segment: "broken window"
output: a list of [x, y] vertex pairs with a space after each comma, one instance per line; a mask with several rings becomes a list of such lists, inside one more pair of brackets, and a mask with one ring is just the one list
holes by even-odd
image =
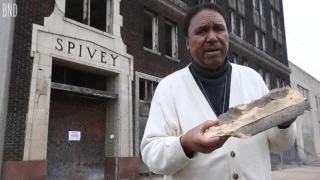
[[170, 21], [166, 21], [165, 25], [166, 37], [166, 55], [174, 58], [178, 58], [178, 49], [177, 32], [177, 28], [176, 24]]
[[142, 101], [147, 102], [151, 102], [152, 99], [156, 88], [158, 84], [158, 82], [156, 82], [140, 78], [139, 79], [139, 99]]
[[144, 11], [143, 21], [144, 31], [144, 47], [158, 52], [158, 26], [157, 17], [155, 14], [155, 13], [145, 10]]
[[66, 0], [66, 11], [65, 16], [76, 21], [90, 26], [103, 31], [110, 32], [111, 32], [111, 21], [110, 10], [111, 0]]
[[102, 75], [96, 74], [66, 67], [61, 66], [57, 65], [53, 65], [52, 70], [52, 82], [71, 85], [81, 87], [105, 91], [107, 90], [107, 86], [106, 81], [107, 83], [107, 77]]

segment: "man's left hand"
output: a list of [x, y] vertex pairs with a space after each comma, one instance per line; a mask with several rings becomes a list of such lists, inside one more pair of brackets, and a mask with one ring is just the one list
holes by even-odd
[[296, 121], [296, 117], [295, 119], [291, 120], [288, 121], [277, 126], [281, 129], [285, 129], [289, 127], [290, 127], [290, 125]]

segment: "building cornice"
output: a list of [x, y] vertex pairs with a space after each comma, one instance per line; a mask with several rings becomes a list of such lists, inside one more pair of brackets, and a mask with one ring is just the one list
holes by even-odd
[[274, 58], [270, 56], [264, 52], [257, 48], [253, 46], [239, 37], [232, 33], [231, 32], [229, 36], [230, 38], [230, 43], [240, 48], [253, 56], [254, 56], [259, 60], [280, 71], [286, 74], [290, 74], [291, 72], [290, 68], [281, 63]]
[[188, 5], [182, 1], [180, 0], [157, 0], [160, 2], [166, 5], [180, 13], [184, 15], [185, 15], [188, 8]]

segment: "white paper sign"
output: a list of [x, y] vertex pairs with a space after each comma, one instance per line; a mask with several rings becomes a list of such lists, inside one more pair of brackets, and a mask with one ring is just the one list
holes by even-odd
[[69, 139], [67, 140], [72, 141], [80, 141], [81, 137], [81, 132], [79, 131], [69, 131]]

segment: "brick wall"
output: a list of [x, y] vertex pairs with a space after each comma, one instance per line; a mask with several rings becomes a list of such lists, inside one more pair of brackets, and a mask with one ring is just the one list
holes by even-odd
[[3, 162], [10, 161], [17, 161], [22, 160], [23, 156], [24, 146], [25, 132], [26, 118], [29, 100], [29, 94], [31, 79], [33, 57], [30, 56], [32, 33], [32, 23], [43, 25], [44, 17], [49, 15], [53, 12], [54, 0], [31, 0], [27, 1], [23, 0], [17, 0], [18, 14], [15, 20], [15, 24], [12, 59], [12, 65], [9, 89], [8, 120], [7, 118], [4, 146]]
[[[121, 30], [121, 34], [124, 42], [127, 46], [127, 53], [133, 55], [134, 59], [134, 70], [159, 77], [164, 77], [169, 74], [175, 71], [184, 67], [191, 62], [190, 56], [185, 47], [185, 39], [183, 35], [182, 25], [183, 15], [170, 8], [162, 3], [158, 1], [132, 0], [121, 0], [120, 12], [123, 17], [123, 26]], [[144, 41], [143, 36], [143, 11], [145, 7], [156, 13], [158, 16], [159, 50], [161, 55], [154, 54], [150, 52], [143, 50]], [[178, 24], [177, 25], [178, 29], [178, 57], [180, 60], [180, 62], [173, 61], [165, 57], [165, 19], [167, 18]]]

